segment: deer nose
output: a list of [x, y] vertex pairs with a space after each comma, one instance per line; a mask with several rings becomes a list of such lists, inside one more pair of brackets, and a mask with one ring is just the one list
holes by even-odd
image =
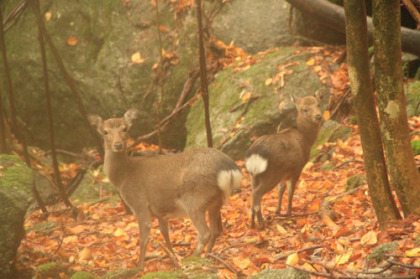
[[321, 114], [317, 114], [315, 117], [316, 120], [318, 121], [322, 120], [322, 118]]
[[121, 142], [115, 142], [114, 144], [114, 148], [117, 150], [121, 150], [123, 146], [123, 143]]

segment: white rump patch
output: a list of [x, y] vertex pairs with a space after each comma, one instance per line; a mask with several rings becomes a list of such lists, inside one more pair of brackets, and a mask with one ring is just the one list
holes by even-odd
[[242, 173], [237, 169], [232, 169], [230, 170], [223, 170], [218, 173], [217, 182], [219, 188], [223, 191], [224, 195], [224, 200], [226, 203], [227, 199], [231, 196], [232, 191], [238, 188], [241, 182], [242, 178]]
[[253, 175], [255, 175], [259, 174], [263, 172], [267, 169], [267, 166], [268, 160], [264, 158], [257, 154], [252, 154], [251, 156], [246, 159], [246, 167], [247, 171]]

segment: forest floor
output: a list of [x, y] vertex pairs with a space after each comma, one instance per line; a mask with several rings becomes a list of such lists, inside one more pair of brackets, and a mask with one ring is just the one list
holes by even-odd
[[[217, 241], [210, 261], [214, 264], [212, 271], [220, 278], [236, 278], [238, 274], [249, 278], [264, 269], [280, 269], [291, 266], [307, 270], [313, 278], [368, 278], [384, 278], [380, 276], [403, 276], [400, 278], [413, 278], [420, 273], [420, 218], [409, 217], [389, 225], [386, 230], [380, 231], [365, 182], [354, 190], [346, 190], [347, 179], [353, 175], [364, 174], [362, 151], [357, 126], [351, 126], [353, 131], [349, 139], [319, 146], [319, 150], [335, 148], [331, 158], [325, 163], [308, 163], [303, 172], [293, 199], [293, 215], [288, 217], [275, 215], [278, 197], [277, 188], [265, 195], [262, 204], [264, 216], [267, 220], [265, 230], [250, 229], [250, 203], [251, 197], [250, 176], [245, 172], [243, 160], [236, 162], [242, 167], [244, 176], [239, 193], [235, 193], [221, 211], [225, 230]], [[99, 277], [113, 270], [134, 268], [138, 259], [138, 227], [135, 217], [126, 213], [122, 203], [107, 203], [106, 199], [101, 202], [80, 204], [76, 207], [81, 211], [77, 218], [71, 218], [62, 204], [49, 207], [51, 214], [46, 217], [38, 210], [26, 217], [25, 229], [48, 222], [56, 224], [53, 229], [29, 230], [18, 251], [17, 268], [33, 274], [39, 265], [52, 262], [60, 263], [73, 271], [87, 271]], [[191, 255], [196, 242], [196, 231], [188, 218], [170, 220], [170, 237], [177, 257], [180, 262]], [[146, 261], [144, 271], [137, 274], [136, 278], [149, 272], [174, 270], [174, 266], [166, 255], [157, 220], [153, 219], [147, 254], [153, 258]], [[416, 130], [420, 129], [420, 117], [410, 118], [410, 128]], [[326, 170], [322, 167], [332, 162], [332, 169]], [[283, 201], [283, 213], [286, 205], [287, 192]], [[63, 272], [60, 277], [68, 278]]]

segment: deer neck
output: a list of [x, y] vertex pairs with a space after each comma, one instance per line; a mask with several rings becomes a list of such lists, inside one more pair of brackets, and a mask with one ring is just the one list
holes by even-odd
[[106, 149], [105, 151], [104, 166], [104, 170], [106, 175], [109, 179], [113, 186], [119, 189], [122, 181], [125, 179], [127, 170], [129, 165], [129, 158], [125, 150], [118, 152], [113, 152], [112, 150]]
[[305, 148], [306, 149], [310, 150], [312, 146], [315, 142], [320, 128], [320, 125], [317, 123], [309, 123], [301, 121], [297, 121], [297, 129], [300, 133], [302, 135], [303, 141], [302, 143]]

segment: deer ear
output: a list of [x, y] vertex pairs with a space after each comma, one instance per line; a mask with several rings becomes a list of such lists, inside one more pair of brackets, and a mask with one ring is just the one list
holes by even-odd
[[324, 90], [322, 89], [318, 89], [314, 94], [314, 96], [318, 101], [319, 102], [321, 101], [324, 95]]
[[103, 123], [103, 119], [100, 116], [96, 115], [88, 115], [88, 120], [91, 125], [92, 126], [101, 133], [101, 128]]
[[137, 119], [139, 112], [137, 109], [131, 108], [124, 114], [124, 119], [128, 126], [131, 127], [132, 123], [133, 125], [133, 120]]
[[293, 93], [290, 94], [291, 99], [293, 102], [294, 103], [297, 105], [300, 99], [299, 97], [298, 97]]

